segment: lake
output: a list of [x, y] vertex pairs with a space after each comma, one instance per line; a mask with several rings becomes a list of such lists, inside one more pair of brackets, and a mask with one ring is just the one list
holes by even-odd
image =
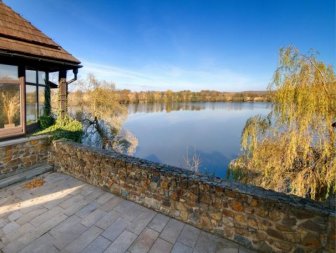
[[123, 128], [133, 133], [138, 139], [138, 145], [136, 151], [133, 156], [171, 165], [186, 168], [186, 163], [187, 157], [190, 159], [195, 155], [200, 158], [200, 172], [221, 177], [225, 177], [228, 166], [231, 160], [236, 158], [239, 154], [240, 150], [240, 139], [243, 128], [247, 119], [252, 116], [259, 114], [265, 115], [269, 113], [271, 108], [271, 103], [225, 102], [193, 102], [188, 103], [176, 103], [168, 105], [162, 104], [132, 104], [128, 106], [129, 115], [123, 126]]

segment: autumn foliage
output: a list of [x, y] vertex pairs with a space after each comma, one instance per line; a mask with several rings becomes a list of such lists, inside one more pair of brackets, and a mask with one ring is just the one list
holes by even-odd
[[250, 183], [278, 191], [282, 191], [317, 200], [323, 200], [336, 192], [336, 146], [335, 129], [332, 124], [336, 119], [336, 82], [334, 70], [317, 59], [315, 55], [301, 55], [297, 49], [290, 47], [281, 50], [279, 66], [274, 75], [274, 80], [269, 86], [272, 96], [273, 107], [271, 113], [265, 117], [258, 115], [248, 120], [243, 131], [241, 140], [242, 152], [240, 157], [231, 163], [230, 175], [243, 182]]

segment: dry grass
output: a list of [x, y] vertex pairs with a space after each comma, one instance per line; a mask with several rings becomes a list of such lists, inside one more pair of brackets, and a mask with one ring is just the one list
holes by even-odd
[[37, 188], [43, 186], [45, 182], [43, 178], [36, 178], [24, 184], [24, 188], [28, 189], [32, 189]]

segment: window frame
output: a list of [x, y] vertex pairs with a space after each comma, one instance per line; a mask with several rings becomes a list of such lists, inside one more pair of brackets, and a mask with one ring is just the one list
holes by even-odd
[[[46, 71], [40, 70], [37, 68], [32, 68], [26, 67], [25, 70], [25, 74], [26, 76], [26, 71], [34, 71], [35, 73], [36, 83], [25, 81], [25, 87], [26, 85], [35, 86], [36, 88], [36, 121], [28, 125], [30, 126], [35, 125], [38, 123], [39, 117], [43, 116], [41, 115], [40, 114], [40, 110], [39, 87], [44, 87], [45, 92], [47, 88], [48, 76], [49, 73]], [[40, 84], [39, 81], [39, 72], [44, 72], [45, 74], [45, 84]], [[25, 91], [25, 107], [26, 105], [27, 98], [26, 95], [27, 95]], [[26, 119], [27, 121], [27, 115], [25, 115], [26, 126], [27, 124], [28, 126]], [[45, 105], [45, 104], [46, 100], [44, 103], [44, 107]]]
[[0, 139], [14, 137], [14, 136], [23, 135], [26, 133], [26, 129], [25, 114], [26, 116], [25, 107], [25, 77], [24, 66], [23, 66], [19, 64], [12, 64], [5, 62], [0, 61], [0, 64], [6, 65], [13, 66], [17, 67], [17, 72], [18, 84], [14, 84], [12, 85], [17, 85], [19, 86], [20, 94], [20, 125], [12, 128], [0, 128]]

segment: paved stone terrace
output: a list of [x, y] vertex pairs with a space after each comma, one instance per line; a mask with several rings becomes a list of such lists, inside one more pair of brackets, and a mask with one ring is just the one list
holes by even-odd
[[181, 252], [186, 253], [193, 252], [197, 253], [216, 252], [241, 253], [250, 251], [230, 241], [218, 237], [129, 201], [120, 198], [112, 194], [63, 174], [57, 173], [47, 173], [42, 176], [45, 181], [43, 186], [32, 189], [26, 189], [23, 182], [0, 190], [0, 252], [44, 252], [48, 253], [57, 252], [128, 252], [135, 253], [148, 252], [152, 253], [159, 252]]

